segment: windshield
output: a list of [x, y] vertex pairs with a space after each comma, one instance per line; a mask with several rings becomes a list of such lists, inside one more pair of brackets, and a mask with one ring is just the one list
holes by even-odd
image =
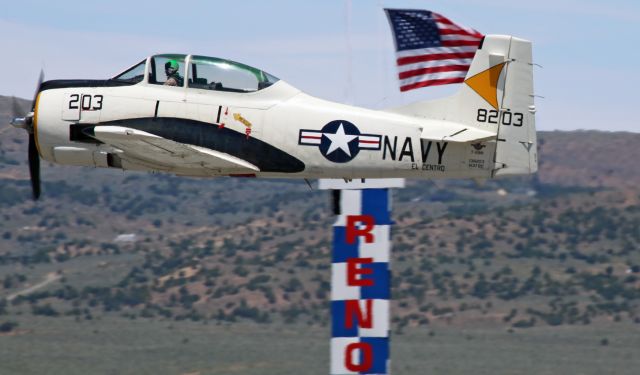
[[192, 56], [189, 74], [188, 86], [192, 88], [211, 90], [229, 91], [236, 92], [253, 92], [268, 87], [279, 80], [279, 79], [261, 70], [242, 64], [228, 60], [210, 57], [198, 56]]
[[124, 82], [137, 83], [142, 81], [144, 77], [146, 59], [128, 69], [122, 73], [111, 79]]

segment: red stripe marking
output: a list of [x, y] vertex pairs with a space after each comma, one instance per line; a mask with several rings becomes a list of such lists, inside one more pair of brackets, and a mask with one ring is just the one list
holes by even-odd
[[451, 21], [445, 17], [437, 13], [433, 12], [432, 11], [432, 15], [433, 19], [439, 22], [440, 22], [454, 26], [458, 26]]
[[471, 46], [478, 47], [480, 43], [479, 39], [475, 41], [463, 40], [443, 40], [441, 43], [443, 47], [454, 47], [467, 46]]
[[464, 72], [469, 70], [470, 65], [446, 65], [448, 66], [431, 67], [412, 70], [399, 73], [399, 79], [404, 79], [420, 75], [436, 73], [445, 72], [459, 71]]
[[431, 16], [432, 16], [434, 20], [454, 26], [459, 26], [454, 23], [450, 21], [449, 20], [449, 19], [438, 13], [433, 13], [432, 11]]
[[359, 143], [375, 144], [379, 144], [380, 141], [373, 141], [359, 140]]
[[403, 86], [399, 87], [402, 92], [423, 87], [448, 84], [456, 83], [460, 83], [464, 82], [464, 77], [459, 78], [441, 79], [418, 82], [413, 84]]
[[460, 35], [478, 38], [479, 39], [483, 37], [483, 34], [480, 33], [476, 31], [472, 31], [466, 30], [460, 27], [454, 28], [440, 28], [439, 26], [439, 33], [442, 35]]
[[439, 31], [440, 35], [461, 35], [465, 36], [476, 37], [481, 40], [482, 36], [482, 35], [478, 33], [471, 33], [467, 31], [463, 30], [444, 29], [440, 29]]
[[397, 65], [403, 65], [421, 62], [442, 60], [449, 59], [461, 59], [472, 58], [475, 56], [475, 52], [463, 52], [459, 53], [450, 53], [434, 54], [426, 55], [410, 56], [397, 59]]
[[323, 137], [319, 136], [302, 136], [302, 138], [316, 139], [320, 139]]
[[447, 18], [441, 15], [436, 13], [432, 13], [432, 15], [435, 21], [458, 28], [466, 32], [467, 34], [481, 37], [483, 35], [476, 30], [470, 29], [467, 32], [464, 27], [457, 24], [456, 24]]
[[464, 28], [464, 27], [457, 24], [456, 24], [449, 19], [442, 15], [437, 13], [432, 13], [433, 18], [438, 22], [444, 23], [450, 25], [462, 28]]

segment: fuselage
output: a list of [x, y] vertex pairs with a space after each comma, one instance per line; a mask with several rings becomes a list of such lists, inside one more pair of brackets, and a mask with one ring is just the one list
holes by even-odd
[[257, 166], [260, 170], [250, 175], [257, 177], [290, 178], [377, 178], [399, 177], [424, 179], [439, 178], [490, 178], [494, 162], [495, 142], [466, 143], [421, 139], [422, 130], [437, 123], [428, 119], [343, 105], [311, 97], [281, 80], [255, 92], [229, 92], [183, 86], [179, 87], [165, 86], [142, 81], [135, 84], [125, 84], [109, 81], [50, 81], [43, 84], [37, 100], [34, 125], [39, 154], [45, 159], [54, 163], [97, 167], [113, 167], [131, 170], [159, 171], [188, 176], [210, 176], [235, 175], [231, 170], [202, 168], [197, 165], [177, 167], [150, 159], [115, 161], [119, 152], [114, 147], [90, 138], [82, 130], [88, 127], [112, 125], [144, 131], [179, 143], [197, 146], [228, 154]]

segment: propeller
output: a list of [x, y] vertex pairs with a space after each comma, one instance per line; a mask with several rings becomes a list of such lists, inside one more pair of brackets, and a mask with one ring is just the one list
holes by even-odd
[[41, 85], [44, 79], [44, 73], [41, 69], [31, 107], [31, 111], [23, 117], [14, 117], [23, 113], [23, 111], [18, 104], [14, 96], [12, 99], [12, 104], [13, 118], [10, 124], [15, 127], [25, 129], [29, 135], [28, 146], [28, 158], [33, 200], [37, 200], [40, 196], [41, 191], [40, 170], [40, 157], [37, 148], [34, 131], [33, 120], [37, 96], [40, 90]]
[[35, 140], [35, 137], [33, 133], [30, 133], [29, 136], [28, 153], [29, 167], [32, 190], [32, 195], [34, 200], [38, 200], [40, 196], [41, 191], [40, 168], [40, 159]]

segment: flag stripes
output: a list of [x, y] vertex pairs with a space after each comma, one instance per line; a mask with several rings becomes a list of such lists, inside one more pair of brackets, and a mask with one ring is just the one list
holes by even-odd
[[436, 13], [424, 10], [385, 9], [391, 26], [396, 47], [396, 61], [398, 68], [398, 77], [401, 91], [406, 91], [422, 87], [463, 82], [482, 39], [483, 35], [474, 30], [454, 23], [445, 17]]

